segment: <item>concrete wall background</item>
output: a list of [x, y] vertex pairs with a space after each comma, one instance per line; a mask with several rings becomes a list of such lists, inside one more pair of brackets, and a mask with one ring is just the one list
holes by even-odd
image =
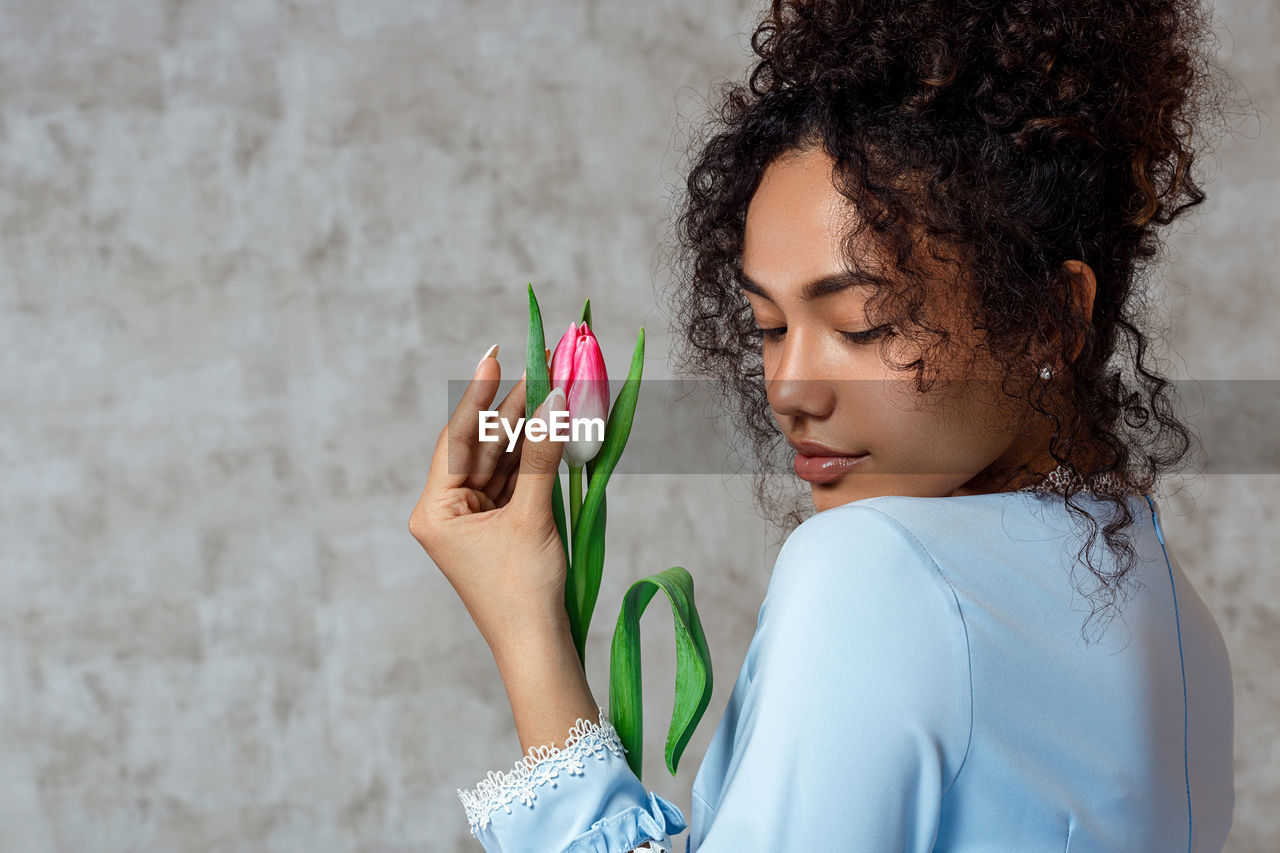
[[[676, 119], [694, 114], [713, 82], [741, 74], [756, 3], [463, 2], [227, 0], [2, 1], [0, 5], [0, 607], [0, 851], [477, 850], [454, 792], [519, 759], [513, 721], [490, 655], [455, 595], [405, 529], [446, 410], [447, 379], [465, 379], [489, 343], [501, 342], [506, 370], [518, 376], [526, 280], [537, 286], [549, 330], [564, 326], [590, 295], [610, 365], [625, 364], [639, 323], [649, 328], [649, 378], [666, 377], [667, 342], [653, 293], [669, 183], [677, 178]], [[1275, 4], [1228, 0], [1217, 7], [1231, 33], [1222, 46], [1264, 117], [1219, 148], [1220, 170], [1195, 227], [1176, 235], [1168, 277], [1179, 376], [1278, 379], [1280, 162], [1272, 117], [1280, 104], [1280, 15]], [[656, 605], [646, 622], [646, 784], [687, 808], [691, 783], [742, 661], [775, 553], [741, 483], [713, 477], [627, 476], [611, 489], [611, 520], [642, 511], [643, 526], [611, 525], [609, 566], [593, 626], [587, 669], [598, 698], [607, 697], [608, 645], [621, 594], [630, 581], [677, 563], [693, 570], [717, 676], [716, 694], [673, 780], [661, 765], [674, 659], [669, 613]], [[1221, 624], [1233, 657], [1237, 706], [1237, 811], [1229, 851], [1252, 853], [1280, 848], [1280, 682], [1277, 477], [1208, 475], [1165, 503], [1169, 540]]]

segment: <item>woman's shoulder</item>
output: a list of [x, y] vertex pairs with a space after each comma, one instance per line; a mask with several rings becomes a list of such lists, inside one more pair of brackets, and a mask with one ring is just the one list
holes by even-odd
[[[812, 645], [845, 641], [854, 623], [876, 628], [861, 632], [861, 641], [896, 648], [909, 633], [913, 641], [966, 647], [966, 608], [983, 607], [1002, 610], [1005, 617], [1036, 622], [1046, 613], [1067, 609], [1072, 592], [1064, 537], [1077, 534], [1062, 504], [1025, 491], [946, 497], [879, 496], [846, 503], [811, 515], [790, 533], [777, 556], [761, 610], [758, 628], [771, 619], [776, 634], [796, 643], [788, 629], [804, 627], [804, 641]], [[1135, 519], [1147, 510], [1145, 497], [1133, 496]]]
[[[813, 514], [794, 529], [786, 539], [776, 561], [771, 584], [780, 586], [818, 579], [865, 587], [885, 582], [908, 583], [923, 581], [945, 584], [945, 576], [935, 556], [940, 530], [954, 539], [978, 534], [983, 526], [974, 514], [991, 513], [994, 502], [890, 496], [880, 496], [847, 503]], [[957, 513], [969, 516], [958, 520]]]
[[903, 564], [912, 564], [922, 568], [933, 565], [932, 557], [916, 535], [879, 497], [844, 504], [817, 513], [805, 520], [790, 533], [783, 544], [774, 567], [774, 577], [785, 579], [796, 573], [805, 575], [832, 574], [853, 579], [850, 572], [864, 578], [878, 571], [898, 572]]
[[[1066, 511], [1062, 501], [1027, 492], [1006, 492], [945, 497], [879, 496], [854, 501], [819, 512], [804, 521], [792, 533], [784, 548], [816, 554], [825, 550], [832, 555], [853, 546], [897, 561], [929, 565], [949, 580], [978, 573], [991, 576], [993, 563], [1014, 565], [1061, 561], [1063, 540], [1081, 535], [1080, 520]], [[1089, 495], [1076, 496], [1075, 505], [1101, 519], [1112, 505]], [[1145, 528], [1149, 504], [1143, 494], [1129, 497], [1132, 519]]]
[[910, 733], [929, 732], [945, 745], [947, 771], [940, 778], [952, 779], [960, 766], [972, 720], [971, 667], [967, 631], [957, 597], [927, 551], [905, 525], [875, 507], [860, 502], [826, 510], [807, 519], [792, 532], [779, 552], [745, 664], [747, 689], [762, 702], [783, 701], [790, 706], [819, 709], [883, 745], [891, 740], [915, 737]]
[[[1070, 533], [1076, 530], [1079, 513], [1084, 512], [1097, 517], [1111, 514], [1114, 505], [1103, 498], [1081, 492], [1072, 498], [1077, 514], [1069, 514], [1060, 495], [1054, 493], [1040, 494], [1020, 489], [1016, 491], [940, 497], [885, 495], [858, 500], [829, 509], [806, 520], [811, 521], [827, 513], [841, 513], [855, 508], [872, 509], [892, 518], [930, 546], [941, 533], [951, 540], [975, 539], [989, 542], [992, 531], [1021, 536], [1029, 531], [1053, 535]], [[1134, 519], [1144, 518], [1150, 509], [1147, 495], [1132, 494], [1125, 497]]]
[[914, 642], [929, 639], [948, 646], [963, 641], [962, 617], [956, 596], [935, 560], [913, 531], [899, 519], [865, 500], [822, 511], [805, 520], [786, 539], [777, 557], [761, 611], [761, 629], [769, 621], [775, 635], [785, 635], [788, 642], [802, 642], [812, 646], [845, 642], [857, 635], [861, 642], [900, 648], [905, 634], [911, 634]]
[[1031, 492], [1019, 491], [940, 497], [886, 495], [861, 499], [837, 506], [811, 516], [806, 522], [819, 521], [829, 513], [832, 517], [825, 523], [839, 523], [855, 517], [866, 517], [869, 513], [889, 519], [924, 543], [941, 531], [953, 538], [982, 538], [984, 524], [995, 523], [1001, 529], [1058, 523], [1060, 514], [1059, 505]]

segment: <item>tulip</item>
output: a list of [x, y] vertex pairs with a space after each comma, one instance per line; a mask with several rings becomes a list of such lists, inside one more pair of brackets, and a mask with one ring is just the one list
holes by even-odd
[[[572, 323], [557, 345], [551, 360], [550, 379], [552, 389], [559, 388], [565, 392], [571, 425], [579, 419], [599, 419], [602, 423], [607, 419], [610, 405], [610, 389], [604, 361], [598, 341], [586, 323]], [[598, 431], [586, 423], [582, 429], [571, 429], [571, 438], [565, 442], [564, 458], [571, 468], [580, 468], [597, 456], [603, 444], [603, 430]], [[580, 434], [581, 438], [573, 439], [573, 434]]]
[[[585, 302], [581, 315], [557, 344], [554, 356], [546, 349], [541, 313], [531, 282], [528, 286], [529, 322], [526, 417], [530, 416], [553, 387], [564, 390], [571, 417], [608, 417], [604, 442], [567, 442], [563, 458], [569, 462], [570, 514], [566, 522], [559, 476], [553, 480], [551, 510], [566, 556], [565, 608], [575, 648], [585, 670], [586, 639], [600, 588], [605, 554], [606, 488], [630, 435], [644, 365], [645, 333], [641, 327], [626, 378], [610, 411], [609, 384], [599, 346], [589, 327], [591, 320], [590, 299]], [[666, 764], [672, 776], [692, 734], [708, 706], [713, 689], [712, 662], [695, 604], [693, 577], [684, 567], [675, 566], [631, 584], [625, 596], [614, 634], [610, 657], [610, 716], [636, 778], [641, 778], [643, 743], [640, 640], [640, 616], [660, 588], [671, 604], [676, 637], [675, 701], [665, 749]], [[584, 501], [581, 478], [584, 465], [591, 480]]]

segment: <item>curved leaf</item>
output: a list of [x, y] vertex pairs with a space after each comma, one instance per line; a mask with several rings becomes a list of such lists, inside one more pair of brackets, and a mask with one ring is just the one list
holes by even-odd
[[713, 683], [712, 662], [695, 604], [693, 578], [683, 567], [675, 566], [633, 583], [625, 595], [614, 634], [610, 664], [610, 701], [609, 716], [627, 752], [628, 764], [637, 777], [641, 777], [643, 744], [641, 661], [639, 618], [654, 595], [660, 588], [671, 602], [676, 642], [676, 677], [674, 706], [665, 748], [667, 770], [674, 776], [680, 759], [711, 698]]

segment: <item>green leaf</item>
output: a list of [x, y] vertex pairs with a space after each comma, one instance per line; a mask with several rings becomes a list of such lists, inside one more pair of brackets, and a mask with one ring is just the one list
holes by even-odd
[[611, 409], [606, 425], [603, 444], [590, 470], [590, 480], [577, 523], [578, 529], [586, 532], [586, 536], [578, 536], [572, 544], [572, 563], [578, 570], [572, 576], [578, 618], [573, 633], [574, 642], [585, 665], [585, 647], [588, 630], [600, 587], [603, 563], [603, 544], [597, 546], [600, 562], [593, 565], [589, 556], [591, 542], [604, 539], [604, 526], [598, 520], [608, 480], [624, 449], [633, 421], [644, 363], [645, 332], [642, 326], [639, 332], [628, 375]]
[[530, 281], [528, 285], [529, 311], [529, 331], [527, 341], [526, 366], [526, 397], [525, 418], [531, 418], [550, 391], [549, 371], [546, 356], [546, 348], [543, 324], [539, 305]]
[[676, 644], [676, 679], [673, 711], [665, 748], [666, 767], [674, 777], [680, 759], [711, 698], [713, 685], [712, 662], [695, 604], [693, 578], [683, 567], [675, 566], [634, 583], [625, 594], [613, 639], [610, 664], [610, 699], [609, 716], [627, 752], [627, 763], [639, 779], [642, 771], [643, 731], [641, 661], [639, 618], [659, 588], [667, 595], [672, 607]]
[[[550, 392], [550, 382], [543, 324], [539, 305], [530, 281], [528, 285], [529, 311], [529, 326], [526, 355], [526, 396], [525, 417], [530, 419]], [[552, 486], [552, 512], [569, 568], [569, 580], [566, 584], [566, 610], [572, 627], [578, 622], [577, 595], [571, 593], [573, 572], [563, 497], [558, 471]]]
[[579, 320], [579, 325], [585, 325], [594, 332], [594, 328], [592, 327], [590, 303], [589, 297], [585, 302]]

